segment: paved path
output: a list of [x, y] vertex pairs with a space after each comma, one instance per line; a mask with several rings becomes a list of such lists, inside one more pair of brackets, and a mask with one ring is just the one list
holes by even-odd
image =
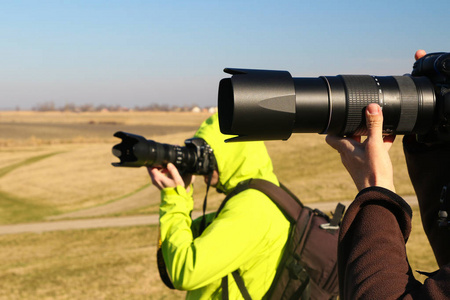
[[[0, 235], [8, 234], [29, 233], [38, 233], [50, 231], [70, 230], [81, 229], [103, 228], [108, 227], [116, 227], [137, 226], [158, 224], [158, 215], [146, 215], [142, 216], [113, 217], [105, 218], [97, 218], [73, 220], [55, 221], [32, 223], [5, 225], [0, 226]], [[333, 211], [336, 206], [337, 202], [322, 202], [308, 205], [321, 210], [326, 213]], [[403, 197], [412, 206], [417, 205], [417, 200], [415, 196]], [[200, 216], [202, 212], [193, 212], [192, 214], [193, 218]], [[342, 201], [340, 202], [348, 207], [352, 201]]]
[[[118, 227], [137, 226], [158, 224], [159, 215], [145, 215], [143, 216], [111, 217], [107, 218], [97, 218], [73, 220], [55, 221], [32, 223], [5, 225], [0, 225], [0, 235], [8, 234], [29, 233], [40, 233], [50, 231], [59, 231], [66, 230], [87, 229], [113, 227]], [[201, 216], [201, 212], [193, 212], [191, 216], [196, 217]]]

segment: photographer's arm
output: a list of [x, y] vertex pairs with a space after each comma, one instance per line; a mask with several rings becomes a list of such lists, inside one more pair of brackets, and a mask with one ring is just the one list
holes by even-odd
[[329, 136], [326, 141], [340, 152], [342, 160], [355, 182], [360, 191], [346, 213], [342, 222], [339, 239], [338, 254], [338, 266], [341, 299], [358, 299], [366, 297], [377, 299], [391, 299], [404, 298], [408, 296], [420, 299], [428, 298], [444, 299], [449, 287], [450, 267], [444, 268], [422, 285], [414, 278], [406, 256], [405, 244], [410, 235], [412, 211], [408, 204], [400, 197], [393, 192], [392, 167], [388, 153], [392, 139], [382, 138], [382, 116], [381, 111], [373, 113], [374, 106], [370, 105], [366, 112], [367, 126], [369, 130], [368, 139], [363, 143], [359, 143], [359, 138], [342, 138]]
[[378, 104], [370, 104], [365, 111], [368, 131], [368, 138], [361, 144], [361, 137], [344, 138], [333, 136], [327, 136], [326, 141], [340, 153], [341, 159], [354, 181], [359, 193], [345, 215], [342, 223], [339, 240], [338, 255], [338, 264], [341, 299], [359, 299], [368, 295], [372, 298], [381, 299], [399, 298], [408, 290], [418, 284], [414, 279], [406, 258], [405, 241], [409, 238], [410, 228], [411, 210], [404, 200], [394, 193], [393, 174], [392, 165], [388, 152], [395, 137], [391, 136], [382, 137], [382, 112]]

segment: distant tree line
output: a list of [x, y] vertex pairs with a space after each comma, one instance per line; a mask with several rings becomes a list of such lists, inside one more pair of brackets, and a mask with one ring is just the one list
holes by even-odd
[[132, 108], [125, 107], [120, 105], [111, 105], [99, 104], [101, 105], [85, 104], [77, 105], [72, 103], [68, 103], [64, 105], [60, 106], [56, 106], [54, 102], [50, 101], [46, 102], [40, 103], [32, 107], [33, 112], [34, 111], [46, 112], [50, 111], [73, 112], [93, 112], [108, 111], [112, 112], [127, 111], [179, 111], [177, 112], [189, 111], [210, 110], [214, 108], [210, 107], [201, 107], [195, 104], [187, 106], [182, 106], [163, 104], [153, 103], [148, 105], [142, 106], [136, 106]]

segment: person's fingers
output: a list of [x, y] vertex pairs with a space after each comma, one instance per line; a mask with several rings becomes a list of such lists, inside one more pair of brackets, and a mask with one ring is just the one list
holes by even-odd
[[415, 54], [415, 59], [417, 60], [421, 58], [426, 55], [426, 51], [421, 49], [419, 50], [417, 50]]
[[164, 188], [163, 184], [163, 179], [167, 177], [161, 172], [161, 170], [155, 167], [148, 167], [147, 169], [151, 179], [153, 185], [160, 189]]
[[180, 174], [178, 170], [172, 163], [168, 163], [167, 168], [169, 172], [170, 175], [177, 186], [178, 186], [180, 185], [184, 187], [185, 186], [184, 181]]
[[366, 124], [368, 132], [368, 138], [379, 142], [382, 142], [382, 138], [383, 138], [382, 134], [383, 118], [381, 109], [379, 105], [374, 103], [372, 103], [367, 106], [366, 111]]

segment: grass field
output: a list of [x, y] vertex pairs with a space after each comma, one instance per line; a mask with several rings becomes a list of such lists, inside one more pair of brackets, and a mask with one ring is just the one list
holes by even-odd
[[90, 230], [81, 230], [65, 232], [51, 232], [39, 234], [23, 234], [0, 236], [0, 299], [178, 299], [183, 298], [184, 292], [168, 290], [160, 281], [156, 264], [156, 245], [157, 227], [137, 227]]
[[[157, 228], [152, 226], [74, 231], [64, 232], [51, 232], [39, 234], [21, 234], [0, 236], [0, 299], [179, 299], [184, 297], [184, 292], [168, 290], [160, 281], [155, 260]], [[418, 214], [414, 219], [412, 234], [407, 246], [409, 257], [413, 270], [431, 271], [437, 269], [431, 251], [421, 227]], [[424, 280], [422, 276], [417, 275], [417, 279]]]
[[[159, 192], [150, 186], [149, 178], [144, 168], [113, 168], [110, 163], [118, 160], [111, 153], [111, 147], [120, 141], [112, 135], [119, 130], [135, 133], [160, 142], [175, 144], [183, 144], [184, 139], [190, 137], [198, 126], [210, 114], [176, 113], [150, 113], [146, 112], [120, 113], [0, 112], [0, 225], [36, 221], [43, 221], [54, 218], [90, 217], [88, 211], [97, 210], [97, 216], [128, 215], [158, 213]], [[86, 230], [0, 236], [1, 259], [0, 276], [0, 299], [178, 299], [181, 293], [168, 291], [161, 286], [155, 266], [155, 251], [156, 231], [155, 227], [132, 227], [117, 229]], [[305, 202], [313, 206], [314, 202], [352, 199], [356, 193], [356, 189], [340, 161], [338, 153], [325, 144], [324, 136], [316, 134], [295, 134], [287, 141], [271, 141], [266, 144], [273, 161], [275, 171], [281, 180]], [[408, 246], [412, 267], [428, 271], [433, 270], [436, 266], [421, 228], [420, 219], [416, 215], [413, 232]], [[397, 192], [403, 195], [413, 195], [413, 190], [408, 178], [399, 138], [390, 151], [394, 166]], [[205, 191], [203, 180], [198, 179], [195, 184], [195, 209], [200, 210]], [[210, 190], [208, 208], [216, 209], [224, 196]], [[135, 202], [134, 207], [114, 205], [131, 201]]]

